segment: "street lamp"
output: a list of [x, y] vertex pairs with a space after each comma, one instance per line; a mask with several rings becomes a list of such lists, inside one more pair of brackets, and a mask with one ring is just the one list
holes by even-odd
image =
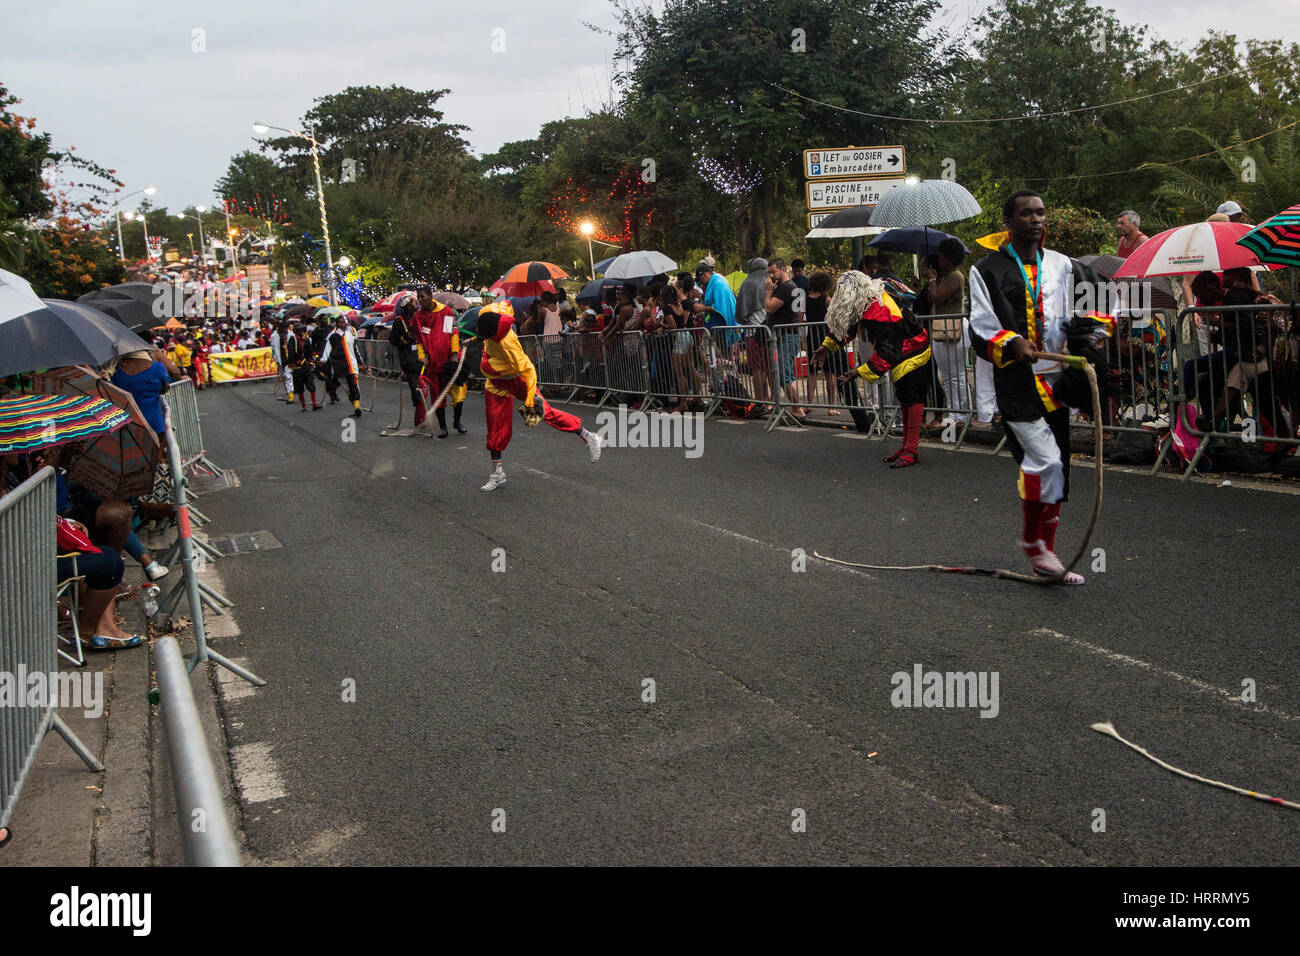
[[580, 230], [587, 239], [589, 254], [589, 263], [591, 267], [591, 278], [594, 282], [595, 277], [594, 270], [594, 257], [591, 238], [594, 231], [594, 225], [589, 221], [584, 221], [580, 226]]
[[[199, 247], [202, 253], [199, 263], [200, 267], [206, 267], [206, 250], [201, 215], [192, 215], [183, 213], [178, 213], [178, 218], [186, 219], [193, 218], [198, 222], [200, 241]], [[198, 205], [194, 207], [199, 214], [203, 213], [208, 208], [204, 205]]]
[[307, 140], [311, 145], [315, 174], [317, 193], [327, 261], [328, 277], [328, 292], [331, 305], [338, 305], [333, 272], [334, 266], [331, 250], [324, 193], [321, 176], [319, 148], [319, 144], [311, 133], [278, 127], [258, 121], [253, 124], [253, 129], [259, 134], [264, 134], [273, 129]]
[[338, 263], [340, 267], [344, 269], [348, 269], [351, 265], [351, 261], [349, 257], [344, 255], [339, 258]]
[[[121, 214], [119, 210], [119, 201], [141, 193], [149, 197], [156, 193], [156, 186], [150, 185], [138, 190], [134, 191], [123, 196], [114, 196], [114, 207], [119, 249], [119, 256], [121, 263], [125, 264], [126, 260], [124, 252], [121, 228]], [[146, 255], [148, 254], [147, 241], [146, 242]]]

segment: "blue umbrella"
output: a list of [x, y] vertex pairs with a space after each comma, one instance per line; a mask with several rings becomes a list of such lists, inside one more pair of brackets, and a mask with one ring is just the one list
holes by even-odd
[[[939, 244], [944, 240], [956, 237], [929, 227], [916, 226], [890, 229], [871, 240], [869, 246], [881, 251], [919, 255], [925, 256], [937, 253]], [[966, 253], [970, 251], [963, 243], [962, 248]]]
[[614, 261], [619, 256], [615, 255], [605, 259], [595, 262], [593, 269], [595, 273], [604, 273], [606, 270]]

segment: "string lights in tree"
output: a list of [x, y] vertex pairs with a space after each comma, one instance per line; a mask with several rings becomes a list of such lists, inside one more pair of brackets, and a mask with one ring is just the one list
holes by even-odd
[[[594, 227], [592, 237], [602, 242], [627, 246], [634, 243], [633, 210], [651, 191], [638, 170], [622, 170], [610, 184], [601, 202], [593, 201], [584, 186], [569, 177], [561, 191], [549, 204], [544, 215], [548, 221], [564, 232], [576, 232], [580, 223], [591, 222]], [[597, 206], [619, 206], [622, 222], [622, 231], [614, 234], [602, 225]], [[650, 224], [654, 213], [653, 209], [646, 214], [645, 223]]]
[[695, 158], [697, 170], [702, 178], [720, 192], [726, 195], [735, 196], [747, 195], [755, 190], [763, 180], [761, 174], [748, 163], [726, 163], [698, 154]]

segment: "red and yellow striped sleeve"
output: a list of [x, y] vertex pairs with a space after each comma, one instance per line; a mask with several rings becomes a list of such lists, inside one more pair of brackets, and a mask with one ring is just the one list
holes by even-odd
[[1003, 368], [1013, 363], [1010, 358], [1004, 357], [1005, 347], [1013, 339], [1019, 337], [1016, 333], [1008, 330], [1002, 330], [994, 335], [989, 341], [987, 359], [997, 367]]

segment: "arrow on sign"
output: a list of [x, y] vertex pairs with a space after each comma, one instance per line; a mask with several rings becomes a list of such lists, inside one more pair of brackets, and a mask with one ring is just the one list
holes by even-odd
[[892, 154], [888, 157], [888, 161], [891, 166], [897, 166], [899, 163], [899, 158], [896, 154]]

